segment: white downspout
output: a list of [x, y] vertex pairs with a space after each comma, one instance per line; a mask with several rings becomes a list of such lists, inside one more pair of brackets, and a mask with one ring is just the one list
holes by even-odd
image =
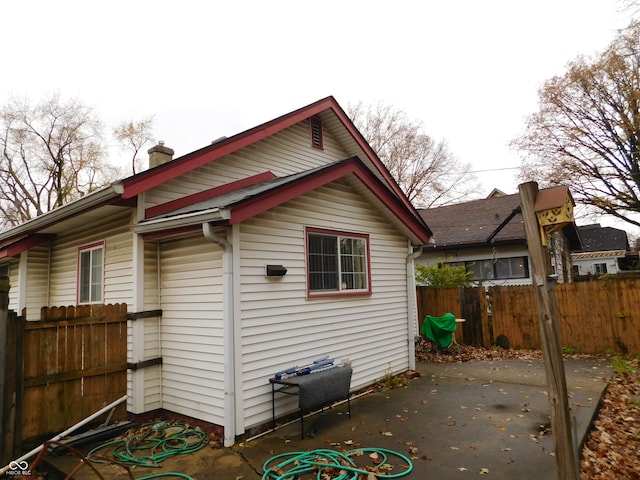
[[[423, 252], [424, 247], [420, 245], [417, 250], [413, 251], [407, 255], [406, 264], [408, 296], [407, 294], [408, 308], [408, 335], [409, 357], [409, 369], [414, 371], [416, 367], [415, 354], [415, 338], [419, 331], [417, 315], [417, 302], [415, 277], [414, 262]], [[411, 243], [409, 244], [410, 251], [412, 249]]]
[[223, 291], [223, 347], [225, 364], [224, 375], [224, 447], [234, 446], [236, 434], [235, 422], [236, 417], [235, 406], [235, 333], [233, 299], [233, 249], [231, 244], [228, 240], [217, 235], [210, 223], [202, 223], [203, 236], [209, 241], [221, 247], [223, 257], [222, 261], [223, 273], [222, 277]]

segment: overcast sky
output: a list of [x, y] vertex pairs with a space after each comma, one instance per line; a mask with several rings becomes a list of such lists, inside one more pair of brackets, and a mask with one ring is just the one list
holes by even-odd
[[591, 55], [604, 49], [629, 19], [616, 0], [428, 0], [414, 1], [296, 0], [170, 1], [112, 0], [103, 2], [58, 0], [25, 0], [0, 3], [0, 46], [4, 60], [0, 82], [0, 102], [4, 104], [11, 94], [28, 94], [34, 101], [53, 91], [95, 107], [100, 117], [110, 125], [155, 114], [154, 135], [176, 151], [176, 157], [202, 147], [223, 135], [229, 136], [332, 94], [346, 110], [349, 103], [382, 101], [406, 112], [410, 118], [423, 123], [426, 134], [448, 141], [451, 151], [477, 171], [491, 170], [479, 174], [478, 198], [484, 197], [494, 188], [516, 194], [518, 157], [507, 145], [523, 129], [523, 119], [537, 109], [537, 90], [547, 78], [563, 74], [566, 64], [580, 54]]

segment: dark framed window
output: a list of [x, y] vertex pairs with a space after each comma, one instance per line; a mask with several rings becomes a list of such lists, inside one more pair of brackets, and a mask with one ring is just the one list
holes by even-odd
[[307, 265], [307, 288], [309, 296], [333, 294], [357, 294], [370, 293], [369, 237], [366, 235], [307, 228], [306, 233]]
[[512, 279], [529, 278], [529, 272], [528, 257], [523, 256], [519, 257], [511, 257], [495, 259], [485, 259], [473, 261], [468, 261], [464, 262], [465, 267], [472, 272], [471, 279], [476, 281], [491, 280]]
[[104, 242], [101, 242], [79, 248], [78, 256], [78, 304], [103, 303], [104, 263]]

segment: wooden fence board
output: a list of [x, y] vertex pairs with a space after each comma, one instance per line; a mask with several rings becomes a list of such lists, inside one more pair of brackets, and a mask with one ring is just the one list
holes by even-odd
[[[581, 282], [555, 285], [555, 292], [562, 345], [583, 353], [595, 354], [617, 352], [640, 352], [640, 279], [613, 279], [604, 281]], [[477, 295], [480, 303], [483, 347], [488, 347], [495, 344], [499, 335], [504, 335], [512, 348], [541, 349], [540, 332], [533, 286], [507, 286], [502, 287], [477, 287], [466, 289], [461, 295], [462, 289], [444, 289], [440, 290], [418, 287], [417, 292], [419, 322], [428, 314], [439, 315], [449, 312], [459, 315], [462, 296]], [[485, 293], [489, 296], [489, 307], [485, 301]], [[464, 337], [457, 334], [458, 341]], [[465, 324], [460, 326], [464, 333]]]
[[[26, 322], [24, 333], [24, 384], [22, 422], [22, 440], [27, 442], [61, 431], [99, 410], [105, 403], [109, 403], [126, 393], [126, 336], [127, 328], [126, 305], [119, 305], [42, 308], [40, 322]], [[113, 418], [121, 419], [126, 417], [125, 406], [120, 405]]]

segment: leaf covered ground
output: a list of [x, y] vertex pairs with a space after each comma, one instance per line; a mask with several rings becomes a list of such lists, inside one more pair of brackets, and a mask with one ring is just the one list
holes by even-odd
[[[593, 428], [583, 449], [580, 464], [580, 480], [621, 479], [640, 480], [640, 356], [636, 355], [612, 356], [611, 361], [615, 373], [609, 382], [601, 400], [601, 406], [593, 423]], [[416, 346], [416, 356], [418, 360], [428, 362], [460, 362], [511, 359], [542, 359], [542, 351], [533, 350], [489, 349], [459, 345], [454, 345], [450, 349], [434, 351], [429, 343], [421, 343]]]

